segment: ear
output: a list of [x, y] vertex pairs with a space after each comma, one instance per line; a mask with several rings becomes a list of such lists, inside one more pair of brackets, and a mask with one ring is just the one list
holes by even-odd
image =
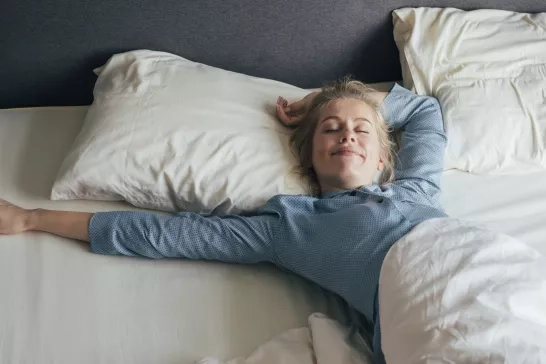
[[383, 157], [380, 157], [379, 160], [377, 168], [378, 171], [382, 171], [384, 168], [384, 161]]

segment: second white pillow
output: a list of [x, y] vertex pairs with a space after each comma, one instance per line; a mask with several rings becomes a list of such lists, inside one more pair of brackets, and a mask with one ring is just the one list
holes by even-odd
[[464, 11], [451, 8], [405, 8], [393, 11], [394, 37], [400, 52], [405, 87], [413, 90], [419, 94], [435, 96], [441, 103], [448, 142], [445, 161], [445, 169], [455, 168], [478, 174], [496, 174], [525, 172], [546, 168], [546, 14], [528, 14], [497, 10]]

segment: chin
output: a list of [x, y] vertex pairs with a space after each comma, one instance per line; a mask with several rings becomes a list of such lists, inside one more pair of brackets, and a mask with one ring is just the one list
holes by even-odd
[[339, 174], [334, 177], [334, 178], [339, 186], [347, 186], [347, 189], [351, 189], [355, 187], [352, 186], [361, 186], [366, 184], [367, 185], [368, 184], [366, 179], [361, 177], [363, 176], [361, 175], [356, 175], [352, 173], [350, 174]]
[[345, 180], [364, 180], [366, 175], [361, 169], [357, 169], [348, 167], [349, 168], [340, 168], [337, 172], [336, 174]]

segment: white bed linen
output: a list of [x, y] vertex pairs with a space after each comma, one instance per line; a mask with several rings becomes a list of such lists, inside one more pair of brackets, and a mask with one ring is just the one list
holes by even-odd
[[[344, 318], [341, 302], [297, 276], [283, 272], [269, 265], [251, 266], [228, 265], [216, 262], [198, 262], [175, 260], [161, 261], [124, 257], [113, 257], [90, 254], [86, 244], [43, 233], [32, 232], [13, 236], [0, 236], [0, 363], [54, 363], [59, 364], [138, 363], [185, 364], [209, 356], [227, 359], [247, 355], [264, 342], [289, 329], [306, 326], [309, 314], [322, 311], [332, 317]], [[49, 201], [49, 195], [58, 169], [80, 128], [87, 108], [82, 107], [0, 110], [0, 197], [26, 208], [42, 208], [79, 211], [140, 210], [122, 202], [76, 201]]]
[[215, 358], [205, 358], [196, 364], [372, 364], [372, 353], [365, 339], [358, 334], [352, 336], [349, 329], [346, 325], [342, 325], [337, 321], [330, 318], [323, 314], [316, 313], [309, 316], [308, 327], [295, 328], [287, 331], [260, 346], [248, 356], [236, 358], [226, 361]]
[[546, 256], [546, 171], [517, 175], [493, 176], [475, 175], [454, 170], [450, 170], [443, 173], [441, 202], [447, 214], [453, 217], [480, 224], [489, 229], [507, 234], [533, 247]]
[[390, 364], [451, 363], [479, 364], [524, 363], [546, 363], [546, 257], [527, 245], [508, 235], [477, 227], [472, 223], [451, 218], [430, 219], [420, 224], [398, 241], [389, 251], [382, 266], [379, 284], [379, 299], [382, 347], [386, 362]]
[[[319, 311], [336, 318], [343, 318], [339, 302], [316, 287], [291, 274], [286, 274], [270, 266], [239, 266], [208, 262], [156, 261], [133, 258], [109, 257], [90, 254], [85, 244], [47, 234], [33, 232], [14, 236], [0, 236], [0, 363], [37, 362], [74, 363], [190, 363], [197, 359], [212, 356], [226, 359], [249, 355], [255, 348], [288, 329], [306, 326], [309, 314]], [[49, 201], [49, 194], [58, 169], [81, 126], [87, 107], [0, 110], [0, 197], [29, 208], [43, 208], [80, 211], [141, 210], [122, 202], [72, 201]], [[478, 176], [447, 170], [444, 174], [442, 202], [447, 212], [454, 217], [476, 222], [513, 236], [546, 254], [546, 172], [517, 176]]]

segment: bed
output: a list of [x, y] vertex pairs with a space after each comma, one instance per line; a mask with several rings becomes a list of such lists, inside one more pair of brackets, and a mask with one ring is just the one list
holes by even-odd
[[[126, 50], [147, 48], [171, 52], [201, 62], [240, 73], [268, 78], [310, 89], [348, 72], [369, 83], [402, 80], [398, 52], [392, 37], [391, 10], [405, 6], [453, 6], [463, 9], [492, 8], [526, 12], [546, 12], [546, 5], [540, 0], [517, 3], [502, 0], [387, 2], [346, 0], [335, 2], [200, 1], [142, 1], [134, 3], [51, 2], [36, 4], [8, 1], [0, 5], [0, 33], [8, 35], [0, 40], [3, 51], [0, 60], [0, 124], [0, 197], [25, 207], [76, 211], [145, 210], [125, 202], [80, 200], [50, 201], [51, 188], [62, 161], [80, 130], [89, 105], [93, 100], [94, 68], [102, 65], [112, 54]], [[0, 236], [0, 363], [191, 363], [208, 355], [225, 359], [248, 355], [254, 348], [286, 330], [306, 325], [310, 313], [323, 312], [345, 323], [350, 313], [342, 299], [297, 276], [270, 265], [242, 266], [214, 262], [164, 261], [91, 255], [85, 244], [42, 233], [31, 232], [15, 236]], [[441, 202], [447, 214], [508, 234], [546, 254], [546, 171], [504, 176], [477, 175], [451, 169], [443, 173]]]

